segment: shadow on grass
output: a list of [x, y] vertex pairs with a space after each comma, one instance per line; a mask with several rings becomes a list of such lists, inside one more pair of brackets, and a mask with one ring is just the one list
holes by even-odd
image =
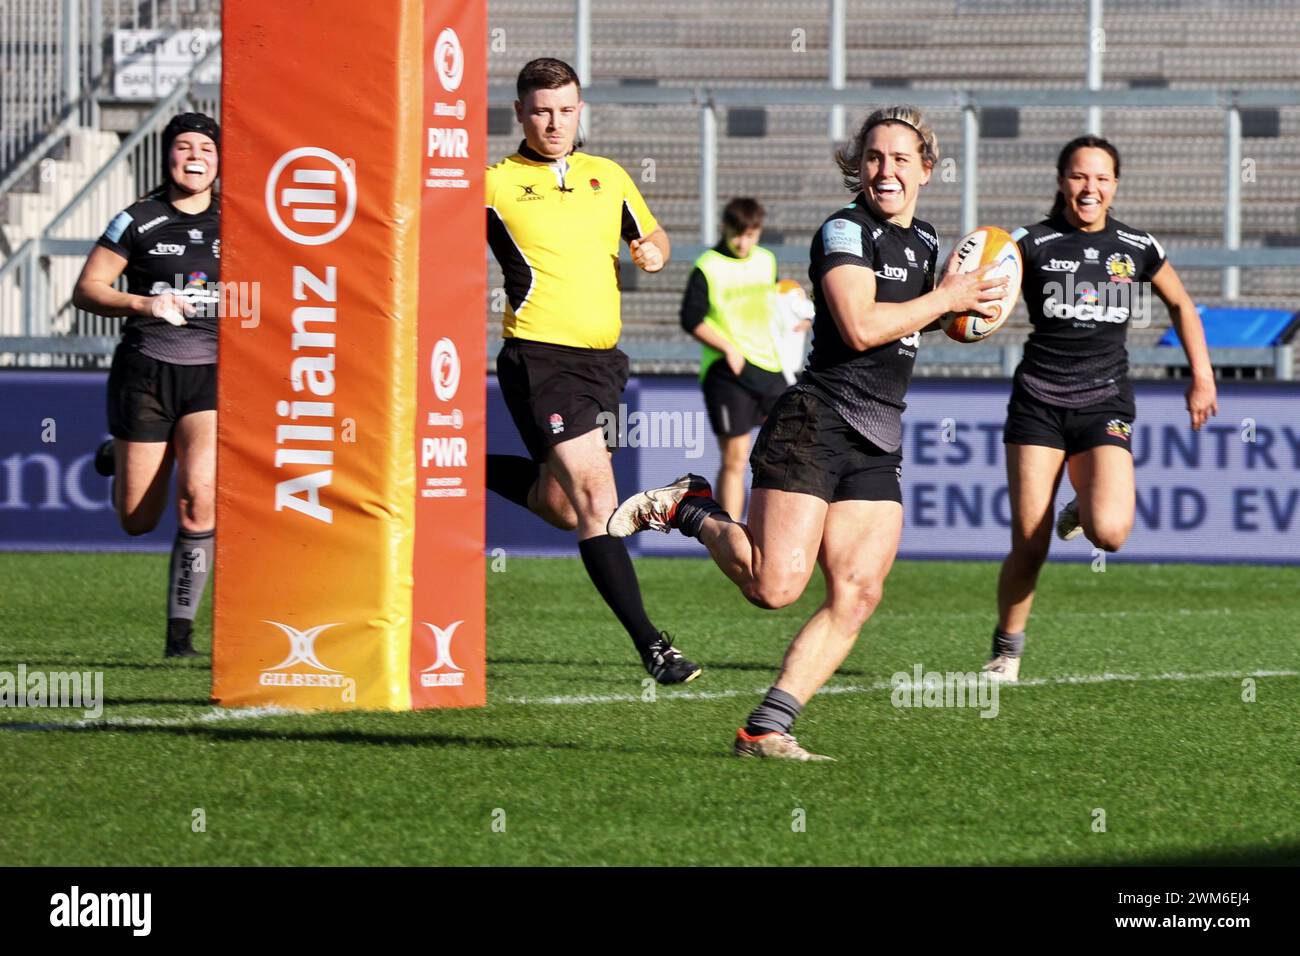
[[180, 737], [202, 737], [216, 743], [287, 742], [326, 743], [375, 747], [413, 747], [466, 748], [472, 750], [546, 750], [610, 754], [691, 757], [713, 757], [722, 752], [714, 749], [691, 749], [667, 747], [658, 743], [654, 746], [624, 746], [584, 744], [572, 741], [554, 741], [511, 739], [487, 736], [477, 737], [460, 734], [419, 733], [405, 734], [379, 734], [345, 730], [299, 731], [193, 725], [169, 726], [147, 726], [101, 723], [59, 725], [50, 724], [0, 725], [0, 731], [79, 733], [107, 730], [117, 734], [133, 734], [168, 735]]

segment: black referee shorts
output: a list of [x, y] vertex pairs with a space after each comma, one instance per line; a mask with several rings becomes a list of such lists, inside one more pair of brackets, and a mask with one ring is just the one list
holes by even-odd
[[1132, 426], [1135, 419], [1135, 405], [1131, 394], [1124, 394], [1097, 404], [1080, 408], [1067, 408], [1053, 405], [1036, 398], [1017, 381], [1007, 407], [1007, 418], [1004, 429], [1004, 444], [1033, 445], [1064, 450], [1067, 457], [1104, 445], [1113, 445], [1131, 451]]
[[216, 364], [180, 365], [157, 360], [122, 342], [115, 351], [108, 380], [108, 400], [107, 405], [109, 431], [115, 438], [138, 442], [169, 442], [176, 423], [181, 417], [196, 412], [217, 409]]
[[766, 420], [752, 452], [753, 488], [765, 488], [813, 495], [828, 502], [856, 500], [901, 502], [901, 451], [883, 451], [859, 433], [815, 392], [795, 387], [783, 393]]
[[[511, 338], [507, 340], [497, 358], [497, 375], [504, 400], [533, 461], [545, 463], [550, 448], [601, 427], [600, 413], [617, 416], [621, 396], [630, 374], [627, 355], [617, 348], [603, 350], [578, 348]], [[617, 428], [607, 431], [607, 440], [617, 443]]]

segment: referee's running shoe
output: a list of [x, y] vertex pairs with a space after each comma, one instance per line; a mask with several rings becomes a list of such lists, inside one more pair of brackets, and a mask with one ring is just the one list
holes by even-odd
[[1056, 522], [1056, 533], [1059, 538], [1066, 541], [1074, 539], [1083, 532], [1078, 513], [1078, 499], [1075, 498], [1061, 509]]
[[688, 474], [677, 479], [667, 486], [642, 492], [627, 499], [616, 509], [607, 522], [607, 533], [613, 537], [622, 538], [650, 528], [666, 533], [677, 527], [676, 516], [678, 506], [687, 496], [712, 497], [711, 486], [707, 480], [697, 475]]
[[661, 632], [660, 638], [652, 643], [642, 654], [642, 659], [647, 672], [660, 684], [669, 684], [688, 683], [700, 675], [702, 667], [688, 660], [676, 649], [672, 646], [672, 637], [666, 632]]

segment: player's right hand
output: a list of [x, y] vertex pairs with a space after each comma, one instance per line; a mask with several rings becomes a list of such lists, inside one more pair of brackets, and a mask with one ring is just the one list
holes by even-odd
[[988, 278], [988, 273], [998, 264], [990, 263], [975, 271], [966, 273], [950, 271], [945, 274], [939, 287], [947, 292], [949, 303], [946, 312], [961, 314], [972, 312], [991, 317], [993, 313], [983, 307], [985, 303], [995, 302], [1006, 295], [1009, 281], [1006, 277]]
[[731, 349], [725, 353], [725, 359], [729, 368], [735, 376], [739, 377], [745, 364], [745, 359], [743, 354], [737, 349]]
[[165, 292], [150, 298], [150, 313], [153, 317], [162, 319], [176, 326], [181, 326], [187, 324], [187, 318], [193, 316], [196, 310], [194, 305], [187, 301], [184, 297], [173, 292]]

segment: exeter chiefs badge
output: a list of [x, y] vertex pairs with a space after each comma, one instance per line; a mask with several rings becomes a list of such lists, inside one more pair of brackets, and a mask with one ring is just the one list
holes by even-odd
[[1110, 282], [1128, 283], [1133, 281], [1136, 273], [1136, 267], [1133, 259], [1128, 253], [1113, 253], [1106, 261], [1105, 266]]

